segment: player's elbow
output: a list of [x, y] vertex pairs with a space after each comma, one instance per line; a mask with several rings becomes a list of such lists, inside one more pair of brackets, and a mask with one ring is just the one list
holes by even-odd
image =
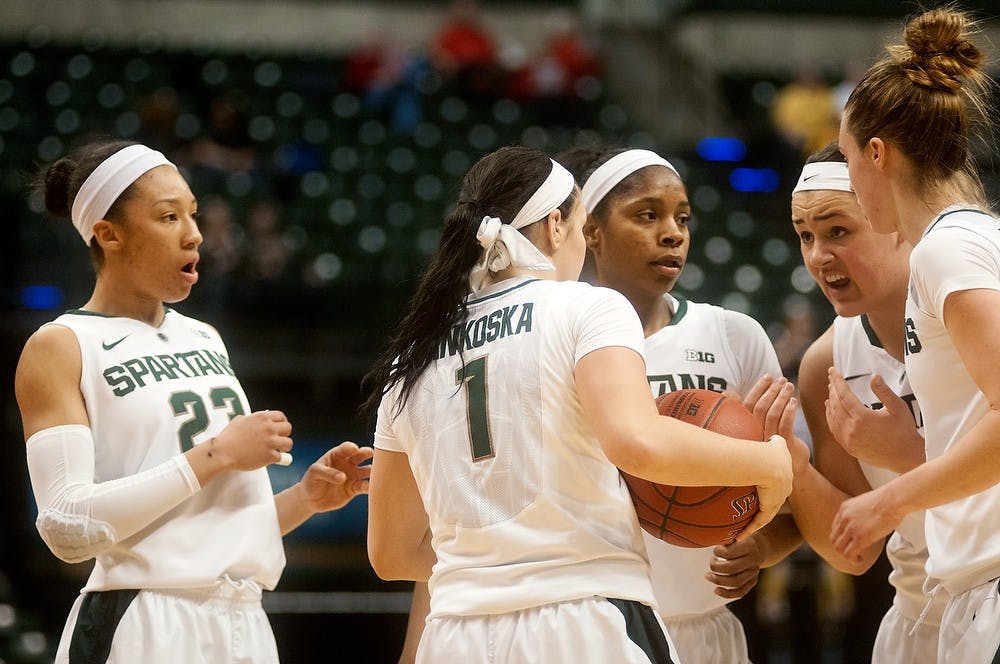
[[847, 559], [837, 555], [834, 559], [828, 561], [833, 568], [842, 573], [854, 576], [859, 576], [864, 574], [873, 566], [875, 559], [868, 556], [864, 556], [860, 559]]
[[373, 535], [370, 530], [367, 543], [368, 555], [370, 563], [377, 576], [386, 581], [405, 579], [403, 560], [398, 550], [390, 544]]
[[57, 558], [68, 563], [79, 563], [92, 559], [112, 547], [116, 541], [115, 532], [108, 524], [83, 517], [68, 516], [52, 509], [46, 509], [41, 512], [36, 521], [36, 528], [49, 549]]
[[384, 555], [377, 552], [373, 552], [369, 546], [369, 560], [374, 571], [379, 578], [386, 581], [403, 580], [408, 578], [404, 571], [405, 566], [401, 565], [397, 557]]
[[651, 467], [656, 466], [656, 460], [649, 446], [645, 444], [644, 439], [639, 431], [635, 429], [622, 428], [606, 432], [600, 438], [602, 447], [609, 461], [621, 470], [637, 477], [645, 477]]

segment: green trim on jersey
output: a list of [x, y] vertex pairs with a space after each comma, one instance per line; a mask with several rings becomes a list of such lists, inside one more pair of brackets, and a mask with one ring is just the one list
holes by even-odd
[[480, 298], [470, 300], [465, 304], [468, 306], [490, 300], [499, 297], [519, 288], [523, 287], [529, 284], [539, 281], [539, 279], [530, 279], [526, 281], [499, 292]]
[[877, 335], [871, 324], [867, 314], [861, 314], [860, 321], [863, 329], [871, 345], [884, 350], [884, 347]]
[[671, 295], [677, 302], [677, 310], [673, 314], [671, 320], [667, 326], [673, 326], [679, 324], [688, 311], [688, 299], [678, 296]]
[[951, 215], [965, 212], [969, 212], [983, 215], [990, 218], [994, 218], [991, 214], [979, 209], [969, 208], [963, 208], [961, 209], [953, 210], [939, 215], [924, 232], [921, 236], [926, 236], [936, 225], [946, 217]]
[[113, 316], [108, 314], [81, 309], [73, 309], [63, 312], [66, 314], [71, 315], [75, 315], [92, 316], [106, 318], [117, 318], [117, 316]]
[[[68, 315], [76, 315], [91, 316], [111, 319], [116, 318], [122, 318], [122, 316], [117, 316], [100, 312], [91, 311], [83, 309], [72, 309], [63, 312]], [[169, 307], [163, 304], [164, 314], [166, 314], [173, 310]]]

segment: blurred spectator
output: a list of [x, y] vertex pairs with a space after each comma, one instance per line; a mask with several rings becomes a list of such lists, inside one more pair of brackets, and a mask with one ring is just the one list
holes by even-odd
[[193, 290], [189, 301], [199, 312], [214, 316], [225, 314], [229, 300], [232, 275], [240, 261], [240, 245], [232, 207], [228, 201], [219, 197], [210, 197], [199, 206], [199, 228], [203, 237], [198, 265], [199, 279], [198, 288]]
[[248, 276], [254, 281], [277, 281], [286, 274], [291, 257], [291, 251], [282, 238], [279, 208], [273, 201], [263, 200], [254, 204], [248, 215], [247, 223], [248, 243], [247, 260]]
[[419, 85], [426, 68], [426, 62], [421, 55], [407, 50], [390, 40], [380, 31], [376, 31], [349, 54], [344, 65], [343, 76], [344, 88], [361, 97], [365, 106], [376, 111], [387, 111], [390, 125], [395, 133], [402, 135], [410, 135], [423, 118]]
[[774, 340], [774, 346], [784, 376], [791, 381], [796, 382], [800, 362], [805, 351], [817, 337], [818, 325], [812, 307], [807, 303], [794, 301], [784, 307], [783, 322], [779, 336]]
[[586, 79], [595, 79], [600, 75], [602, 67], [598, 51], [581, 31], [577, 16], [572, 12], [559, 10], [550, 17], [551, 33], [540, 53], [510, 74], [507, 87], [509, 96], [515, 100], [535, 102], [542, 123], [572, 125], [583, 125], [589, 115], [589, 107], [576, 103], [565, 102], [581, 102], [580, 84]]
[[276, 201], [265, 199], [255, 203], [248, 212], [246, 224], [246, 241], [241, 282], [243, 286], [237, 295], [248, 312], [259, 312], [262, 307], [274, 313], [294, 309], [300, 285], [298, 270], [295, 264], [295, 253], [283, 237], [282, 209]]
[[587, 77], [598, 77], [601, 72], [601, 62], [596, 49], [582, 33], [577, 16], [569, 11], [559, 11], [552, 16], [552, 33], [541, 55], [533, 66], [533, 97], [557, 97], [566, 98], [577, 97], [577, 83]]
[[502, 76], [498, 63], [496, 45], [493, 37], [481, 22], [478, 4], [473, 0], [454, 0], [450, 6], [448, 18], [431, 40], [428, 51], [431, 64], [448, 80], [455, 83], [461, 93], [474, 97], [496, 96]]
[[223, 175], [237, 171], [250, 172], [257, 168], [257, 157], [252, 139], [249, 134], [245, 107], [247, 99], [240, 93], [231, 91], [211, 97], [207, 111], [205, 132], [191, 144], [189, 152], [191, 167], [205, 169]]
[[136, 102], [136, 112], [140, 121], [139, 130], [135, 139], [167, 154], [172, 154], [180, 147], [181, 141], [176, 133], [176, 125], [180, 112], [179, 97], [177, 91], [171, 87], [165, 86], [159, 88], [152, 93], [143, 96]]
[[842, 113], [848, 99], [850, 95], [866, 71], [867, 67], [865, 63], [857, 61], [852, 61], [845, 69], [843, 78], [833, 87], [833, 91], [835, 108], [838, 118]]
[[795, 78], [777, 92], [771, 110], [772, 121], [780, 136], [791, 146], [804, 156], [810, 154], [837, 138], [839, 126], [839, 109], [836, 108], [833, 90], [822, 79], [817, 72], [809, 68], [803, 68], [797, 72]]

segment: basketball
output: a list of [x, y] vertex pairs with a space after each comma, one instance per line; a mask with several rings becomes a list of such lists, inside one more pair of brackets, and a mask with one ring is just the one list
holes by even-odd
[[[752, 519], [758, 510], [758, 498], [754, 486], [730, 487], [697, 487], [661, 485], [623, 473], [641, 525], [649, 534], [673, 545], [690, 548], [701, 548], [732, 542], [736, 536]], [[706, 389], [682, 389], [662, 395], [655, 400], [660, 414], [678, 419], [724, 435], [743, 439], [762, 440], [764, 431], [751, 412], [739, 400]]]

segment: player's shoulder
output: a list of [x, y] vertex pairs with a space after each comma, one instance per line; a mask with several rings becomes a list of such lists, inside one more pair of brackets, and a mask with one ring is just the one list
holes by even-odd
[[940, 243], [961, 243], [971, 241], [975, 242], [977, 237], [988, 238], [995, 243], [1000, 241], [1000, 220], [993, 214], [982, 210], [971, 208], [954, 207], [946, 210], [937, 216], [923, 233], [923, 239], [933, 235], [934, 243], [921, 241], [916, 244], [912, 253], [919, 257], [926, 254], [932, 256], [941, 254]]
[[678, 297], [678, 315], [683, 311], [685, 316], [695, 320], [708, 320], [715, 321], [731, 335], [740, 336], [762, 337], [766, 340], [767, 336], [761, 324], [754, 318], [748, 314], [713, 304], [701, 302], [695, 302]]
[[26, 340], [19, 358], [15, 374], [15, 387], [20, 394], [27, 386], [38, 384], [46, 384], [55, 377], [63, 374], [74, 376], [78, 381], [81, 363], [81, 346], [75, 332], [67, 326], [53, 323], [48, 323], [37, 330]]
[[204, 321], [186, 315], [174, 309], [168, 307], [165, 312], [165, 322], [166, 326], [187, 328], [193, 330], [201, 336], [222, 339], [216, 327]]
[[79, 343], [76, 333], [68, 326], [59, 322], [60, 318], [42, 326], [29, 336], [23, 348], [22, 357], [37, 354], [41, 356], [58, 356], [68, 352], [79, 354]]
[[597, 303], [608, 302], [623, 303], [631, 307], [624, 295], [618, 291], [608, 287], [593, 285], [585, 282], [575, 281], [560, 281], [546, 280], [548, 287], [562, 298], [572, 303], [585, 306], [590, 306]]

